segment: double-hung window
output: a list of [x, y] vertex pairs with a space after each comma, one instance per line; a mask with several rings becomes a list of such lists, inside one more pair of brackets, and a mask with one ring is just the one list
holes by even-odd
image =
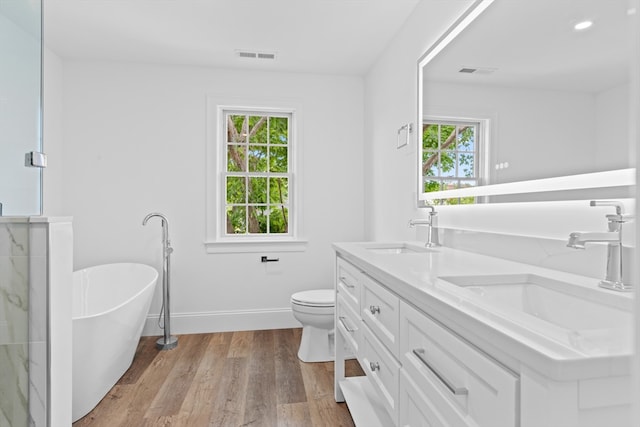
[[[425, 120], [423, 124], [422, 137], [422, 162], [423, 192], [427, 193], [478, 186], [482, 180], [480, 171], [481, 161], [480, 157], [481, 149], [481, 123], [473, 121], [437, 120]], [[457, 204], [475, 203], [475, 197], [464, 197], [432, 201], [436, 203]]]
[[292, 214], [293, 200], [293, 160], [292, 156], [293, 138], [293, 112], [279, 111], [259, 111], [228, 108], [221, 111], [219, 125], [222, 131], [222, 144], [223, 168], [221, 175], [223, 189], [219, 196], [221, 224], [219, 226], [221, 237], [251, 240], [252, 238], [293, 237], [295, 215]]

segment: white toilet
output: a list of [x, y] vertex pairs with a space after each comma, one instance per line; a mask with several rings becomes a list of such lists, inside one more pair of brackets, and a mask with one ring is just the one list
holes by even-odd
[[302, 337], [297, 357], [304, 362], [324, 362], [334, 360], [334, 322], [335, 294], [333, 289], [321, 289], [319, 290], [311, 290], [294, 293], [291, 297], [291, 304], [294, 317], [303, 325]]

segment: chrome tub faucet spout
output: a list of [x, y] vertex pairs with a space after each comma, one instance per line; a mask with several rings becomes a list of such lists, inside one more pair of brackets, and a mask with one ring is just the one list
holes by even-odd
[[630, 217], [623, 214], [623, 208], [622, 203], [614, 201], [590, 201], [590, 207], [606, 206], [610, 206], [615, 208], [616, 213], [607, 215], [608, 229], [606, 232], [571, 232], [566, 246], [578, 249], [585, 249], [587, 243], [598, 242], [603, 243], [607, 243], [607, 257], [605, 278], [599, 282], [599, 286], [608, 289], [624, 292], [628, 292], [633, 290], [633, 286], [623, 280], [623, 256], [622, 233], [622, 225]]

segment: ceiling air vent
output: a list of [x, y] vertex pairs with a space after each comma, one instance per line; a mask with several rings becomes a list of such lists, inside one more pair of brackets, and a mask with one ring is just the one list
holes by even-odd
[[458, 71], [459, 73], [474, 74], [491, 74], [498, 70], [496, 69], [498, 68], [484, 67], [463, 67]]
[[236, 55], [241, 58], [258, 59], [276, 60], [276, 54], [272, 52], [261, 52], [242, 50], [236, 50]]

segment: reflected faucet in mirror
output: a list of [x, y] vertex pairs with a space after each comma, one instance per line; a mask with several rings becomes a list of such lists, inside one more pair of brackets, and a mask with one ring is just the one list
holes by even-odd
[[602, 243], [607, 243], [607, 252], [606, 271], [605, 278], [599, 282], [599, 286], [608, 289], [624, 292], [628, 292], [633, 290], [633, 286], [623, 281], [623, 256], [622, 233], [622, 224], [630, 217], [623, 214], [623, 207], [620, 202], [612, 201], [590, 201], [590, 207], [606, 206], [615, 207], [616, 214], [606, 215], [608, 223], [608, 231], [604, 232], [574, 232], [570, 233], [567, 246], [577, 249], [585, 249], [587, 243], [597, 242]]
[[412, 219], [408, 222], [409, 227], [414, 227], [418, 225], [424, 225], [428, 226], [427, 242], [425, 243], [425, 247], [434, 247], [439, 246], [438, 236], [437, 232], [434, 234], [434, 227], [437, 227], [437, 213], [432, 205], [426, 204], [420, 207], [430, 209], [428, 218], [420, 219]]

